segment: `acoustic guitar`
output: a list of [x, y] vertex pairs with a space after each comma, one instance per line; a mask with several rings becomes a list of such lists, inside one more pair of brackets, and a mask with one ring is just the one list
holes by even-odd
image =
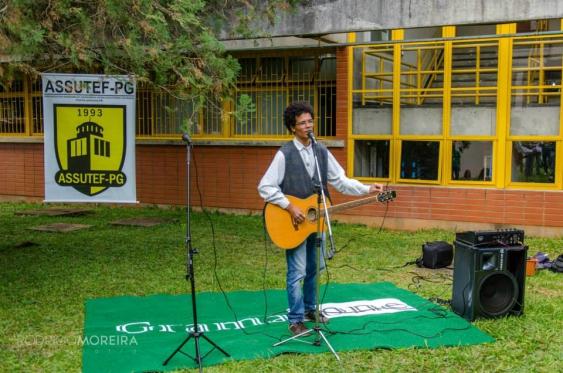
[[[323, 228], [325, 213], [323, 209], [317, 211], [317, 200], [318, 196], [315, 194], [303, 199], [292, 196], [287, 196], [290, 202], [301, 209], [304, 213], [306, 218], [301, 224], [295, 224], [289, 212], [275, 204], [267, 203], [264, 210], [265, 226], [270, 238], [275, 245], [283, 249], [292, 249], [296, 247], [306, 239], [311, 234], [317, 231], [317, 220], [320, 215], [321, 219], [320, 223]], [[361, 206], [373, 202], [385, 202], [390, 201], [396, 198], [396, 191], [384, 191], [372, 196], [328, 207], [327, 210], [329, 214], [346, 209]]]

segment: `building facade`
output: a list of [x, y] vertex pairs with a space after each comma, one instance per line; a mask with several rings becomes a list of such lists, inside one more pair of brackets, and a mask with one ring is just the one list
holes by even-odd
[[[283, 111], [290, 101], [307, 100], [315, 107], [315, 131], [345, 168], [349, 176], [367, 182], [381, 182], [398, 191], [398, 199], [390, 203], [363, 206], [339, 213], [339, 220], [404, 229], [439, 227], [461, 230], [520, 226], [529, 234], [563, 235], [563, 139], [561, 78], [563, 69], [563, 30], [560, 18], [493, 24], [446, 26], [347, 33], [343, 42], [329, 42], [289, 47], [234, 49], [230, 52], [238, 58], [242, 68], [237, 87], [237, 97], [230, 102], [208, 99], [206, 107], [200, 111], [192, 132], [194, 140], [192, 184], [194, 205], [239, 212], [260, 212], [263, 206], [255, 188], [279, 146], [290, 138], [282, 123]], [[183, 118], [192, 112], [190, 105], [167, 94], [139, 87], [137, 95], [137, 197], [144, 204], [183, 204], [185, 200], [185, 147], [180, 138], [179, 128]], [[0, 196], [6, 199], [22, 198], [42, 200], [44, 190], [41, 91], [40, 83], [23, 76], [9, 88], [0, 88]], [[251, 98], [257, 109], [238, 117], [234, 114], [241, 95]], [[352, 199], [335, 194], [334, 204]]]

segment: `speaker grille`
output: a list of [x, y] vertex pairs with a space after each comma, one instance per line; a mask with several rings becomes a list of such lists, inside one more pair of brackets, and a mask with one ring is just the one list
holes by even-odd
[[479, 288], [479, 296], [481, 312], [489, 316], [499, 316], [509, 311], [515, 304], [518, 298], [518, 285], [516, 279], [510, 273], [502, 272], [495, 272], [482, 278]]

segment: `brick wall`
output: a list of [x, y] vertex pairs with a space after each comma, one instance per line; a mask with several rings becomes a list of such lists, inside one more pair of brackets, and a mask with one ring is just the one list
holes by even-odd
[[[421, 227], [456, 227], [463, 229], [474, 226], [492, 227], [509, 226], [550, 228], [549, 235], [563, 235], [563, 191], [535, 191], [501, 190], [482, 188], [456, 188], [452, 187], [391, 185], [398, 193], [398, 198], [387, 206], [375, 203], [352, 209], [338, 215], [339, 220], [378, 225], [384, 215], [387, 219], [385, 226], [389, 228], [414, 229]], [[192, 204], [197, 207], [200, 203], [196, 185], [197, 180], [202, 195], [204, 206], [223, 209], [261, 211], [263, 203], [256, 191], [257, 184], [278, 147], [234, 147], [195, 146], [192, 155]], [[186, 147], [173, 145], [136, 145], [137, 196], [140, 202], [152, 204], [185, 204], [185, 179]], [[0, 196], [6, 198], [23, 197], [40, 199], [44, 197], [43, 144], [0, 143]], [[355, 199], [341, 195], [333, 191], [332, 196], [335, 204]], [[333, 150], [339, 160], [344, 158], [344, 149]], [[537, 235], [548, 231], [535, 229]]]
[[[277, 148], [273, 147], [236, 147], [194, 146], [191, 159], [191, 175], [192, 205], [200, 205], [198, 186], [205, 206], [230, 209], [248, 209], [257, 210], [261, 209], [263, 204], [257, 193], [258, 182], [272, 159]], [[186, 178], [186, 149], [182, 146], [150, 146], [137, 146], [137, 183], [138, 197], [141, 202], [160, 204], [184, 204], [186, 192], [184, 187]]]
[[[486, 224], [493, 226], [530, 226], [563, 227], [563, 193], [559, 191], [532, 191], [500, 190], [485, 188], [463, 188], [428, 186], [415, 186], [395, 185], [390, 187], [398, 192], [398, 198], [390, 204], [385, 215], [390, 218], [407, 219], [419, 219], [436, 221], [451, 222], [458, 226], [460, 222]], [[360, 217], [367, 216], [383, 216], [386, 208], [384, 204], [372, 204], [350, 210], [347, 215]], [[348, 197], [338, 198], [337, 203], [353, 200]], [[445, 226], [446, 224], [432, 224], [429, 226]], [[563, 229], [559, 232], [563, 236]], [[359, 219], [350, 219], [355, 222]]]
[[39, 197], [44, 195], [44, 171], [43, 144], [14, 143], [0, 143], [0, 195], [8, 195], [28, 197]]

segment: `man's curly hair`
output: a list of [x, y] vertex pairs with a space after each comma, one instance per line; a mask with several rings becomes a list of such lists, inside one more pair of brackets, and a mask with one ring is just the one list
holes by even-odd
[[292, 102], [285, 110], [284, 113], [284, 124], [290, 133], [291, 133], [296, 124], [296, 117], [301, 115], [305, 113], [309, 113], [313, 119], [314, 117], [313, 109], [309, 103], [304, 101]]

